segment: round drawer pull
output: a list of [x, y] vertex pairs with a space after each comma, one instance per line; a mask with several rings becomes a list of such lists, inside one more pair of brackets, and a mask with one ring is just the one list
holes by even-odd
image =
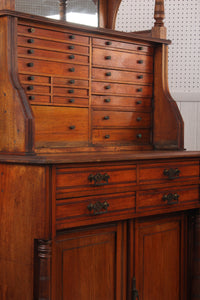
[[138, 135], [137, 133], [137, 138], [140, 139], [142, 138], [142, 134], [140, 132]]
[[27, 90], [32, 91], [30, 90], [34, 90], [34, 86], [29, 86], [28, 85]]
[[29, 28], [28, 31], [30, 33], [34, 33], [35, 32], [35, 28]]
[[72, 124], [69, 128], [72, 130], [74, 130], [76, 127], [73, 125]]
[[107, 72], [105, 75], [107, 76], [111, 76], [112, 75], [111, 72]]
[[33, 67], [34, 65], [34, 63], [30, 62], [32, 63], [27, 63], [28, 68], [29, 67]]
[[142, 92], [144, 90], [142, 88], [138, 88], [137, 91], [138, 92]]
[[106, 88], [104, 89], [111, 89], [111, 86], [109, 85], [104, 87]]
[[106, 44], [107, 45], [112, 45], [112, 42], [111, 41], [107, 41]]
[[70, 73], [71, 72], [75, 72], [75, 68], [71, 67], [73, 68], [69, 68]]
[[73, 45], [69, 45], [68, 49], [69, 48], [71, 50], [75, 49], [75, 46]]
[[94, 203], [89, 204], [87, 207], [90, 212], [92, 212], [92, 215], [99, 215], [104, 214], [108, 212], [107, 209], [109, 207], [109, 203], [105, 202], [107, 201], [103, 202], [97, 201], [97, 202], [93, 204]]
[[70, 55], [69, 58], [70, 59], [75, 59], [75, 56], [74, 55]]
[[109, 120], [111, 118], [108, 116], [104, 116], [104, 120]]
[[111, 102], [111, 99], [105, 99], [104, 102], [109, 103]]
[[69, 99], [69, 103], [75, 103], [75, 99]]
[[107, 60], [111, 60], [111, 56], [106, 56], [105, 59]]
[[167, 204], [171, 205], [173, 204], [177, 204], [179, 201], [179, 195], [176, 193], [172, 194], [174, 193], [168, 193], [170, 194], [165, 194], [162, 198], [162, 199], [164, 202], [167, 201]]
[[34, 43], [34, 39], [28, 39], [28, 43]]
[[138, 46], [138, 50], [142, 51], [143, 49], [144, 51], [144, 47], [140, 46], [139, 48]]
[[110, 135], [105, 135], [105, 139], [109, 139], [110, 137]]
[[69, 92], [67, 93], [73, 94], [74, 92], [74, 90], [72, 89], [67, 91]]
[[143, 75], [138, 75], [138, 79], [143, 79]]
[[137, 63], [139, 64], [143, 64], [145, 62], [142, 60], [138, 60]]
[[71, 35], [70, 34], [69, 39], [75, 39], [75, 35]]
[[70, 85], [71, 84], [75, 84], [75, 80], [69, 80]]
[[29, 95], [29, 100], [35, 100], [35, 96], [31, 95], [30, 97]]
[[143, 103], [141, 102], [143, 101], [139, 100], [135, 103], [139, 105]]
[[34, 76], [29, 76], [28, 79], [29, 81], [33, 81], [35, 79]]
[[32, 49], [30, 49], [26, 52], [28, 52], [28, 54], [34, 54], [34, 50]]
[[137, 117], [136, 121], [137, 120], [139, 123], [142, 119], [142, 117]]

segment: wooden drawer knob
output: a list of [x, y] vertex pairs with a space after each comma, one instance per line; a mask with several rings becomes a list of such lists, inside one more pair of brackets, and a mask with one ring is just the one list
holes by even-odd
[[104, 116], [104, 120], [109, 120], [111, 118], [108, 116]]
[[111, 89], [111, 86], [109, 85], [104, 87], [106, 88], [104, 89]]
[[28, 68], [29, 67], [33, 67], [34, 65], [34, 63], [30, 62], [32, 63], [27, 63]]
[[110, 135], [105, 135], [105, 139], [109, 139], [110, 137]]
[[143, 79], [143, 75], [138, 75], [138, 79]]
[[139, 123], [142, 119], [142, 117], [137, 117], [136, 119]]
[[30, 90], [34, 90], [34, 86], [29, 86], [28, 85], [27, 90], [32, 91]]
[[75, 59], [75, 56], [74, 55], [70, 55], [69, 58], [70, 59]]
[[111, 76], [112, 75], [111, 72], [107, 72], [105, 75], [107, 76]]
[[34, 39], [28, 39], [28, 43], [34, 43]]
[[112, 45], [112, 42], [111, 41], [107, 41], [106, 44], [107, 45]]
[[35, 32], [35, 28], [29, 28], [28, 31], [30, 33], [34, 33]]
[[105, 59], [107, 60], [111, 60], [111, 56], [106, 56]]
[[104, 102], [109, 103], [111, 102], [111, 99], [105, 99]]
[[69, 48], [71, 50], [75, 49], [75, 46], [73, 45], [69, 45], [68, 49]]
[[30, 81], [32, 81], [36, 78], [33, 76], [29, 76], [28, 79]]
[[75, 99], [69, 99], [69, 103], [75, 103]]
[[75, 35], [71, 35], [70, 34], [69, 39], [75, 39]]
[[74, 90], [72, 89], [67, 91], [69, 92], [67, 93], [73, 94], [74, 92]]
[[137, 91], [138, 92], [142, 92], [144, 90], [142, 88], [138, 88]]
[[35, 100], [35, 96], [31, 95], [30, 97], [29, 95], [29, 100]]
[[74, 130], [76, 127], [73, 125], [72, 124], [69, 128], [72, 130]]
[[75, 84], [75, 80], [69, 80], [70, 85], [71, 84]]
[[137, 134], [137, 138], [140, 139], [142, 138], [142, 134], [138, 133], [140, 134]]
[[144, 50], [144, 47], [140, 46], [141, 47], [138, 47], [139, 52], [140, 51]]
[[137, 63], [139, 64], [143, 64], [145, 62], [142, 60], [138, 60]]
[[143, 101], [139, 100], [135, 103], [139, 105], [143, 103], [141, 102]]
[[71, 72], [75, 72], [75, 68], [71, 67], [73, 68], [69, 68], [70, 73]]
[[26, 52], [28, 52], [28, 54], [34, 54], [34, 50], [32, 49], [30, 49]]

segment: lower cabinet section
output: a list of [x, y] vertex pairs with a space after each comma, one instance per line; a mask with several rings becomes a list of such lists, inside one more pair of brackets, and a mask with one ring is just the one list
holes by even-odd
[[187, 227], [188, 220], [187, 213], [181, 213], [170, 216], [166, 215], [135, 219], [126, 221], [82, 229], [72, 230], [64, 232], [58, 235], [53, 243], [52, 256], [52, 268], [53, 300], [133, 300], [188, 300], [187, 293], [186, 275], [189, 267], [188, 258], [189, 249]]

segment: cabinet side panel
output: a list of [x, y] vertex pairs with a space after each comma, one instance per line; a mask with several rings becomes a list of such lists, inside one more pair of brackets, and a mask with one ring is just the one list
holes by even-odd
[[0, 287], [4, 294], [6, 300], [33, 299], [33, 282], [34, 242], [35, 239], [47, 239], [49, 234], [48, 231], [48, 221], [49, 208], [46, 199], [46, 178], [49, 171], [42, 167], [1, 164], [0, 167], [0, 218], [1, 222], [0, 237]]

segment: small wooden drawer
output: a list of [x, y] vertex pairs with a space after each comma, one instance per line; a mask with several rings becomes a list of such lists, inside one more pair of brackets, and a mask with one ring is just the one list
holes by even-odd
[[33, 75], [36, 73], [43, 74], [63, 76], [69, 76], [73, 78], [79, 77], [88, 78], [89, 73], [89, 69], [88, 66], [80, 65], [69, 64], [61, 62], [55, 62], [40, 60], [35, 59], [31, 58], [30, 59], [26, 58], [19, 58], [18, 60], [18, 64], [19, 72], [27, 72], [32, 74]]
[[193, 185], [191, 186], [187, 186], [171, 188], [149, 190], [140, 192], [138, 192], [136, 200], [136, 211], [138, 212], [156, 210], [165, 209], [169, 209], [175, 207], [180, 210], [188, 208], [193, 205], [200, 204], [199, 191], [199, 186], [197, 185]]
[[78, 45], [65, 42], [61, 42], [50, 40], [46, 40], [38, 38], [32, 38], [24, 36], [18, 36], [18, 46], [29, 47], [30, 50], [35, 49], [41, 49], [52, 50], [58, 52], [68, 52], [73, 53], [89, 55], [89, 47], [87, 46]]
[[92, 78], [96, 80], [113, 81], [125, 82], [141, 84], [151, 84], [153, 80], [153, 74], [148, 73], [136, 72], [124, 71], [108, 69], [94, 68], [92, 70]]
[[150, 144], [150, 130], [148, 129], [93, 129], [92, 134], [93, 138], [92, 139], [94, 144], [102, 143], [106, 144], [108, 143], [129, 144], [133, 144], [131, 143], [138, 144]]
[[31, 103], [32, 104], [41, 103], [39, 104], [46, 103], [50, 103], [51, 101], [51, 97], [46, 95], [31, 94], [27, 93], [27, 97], [28, 99]]
[[151, 125], [151, 114], [149, 113], [140, 112], [124, 111], [109, 111], [105, 110], [107, 111], [93, 111], [92, 114], [92, 123], [93, 127], [119, 127], [117, 128], [124, 127], [128, 127], [145, 128], [149, 128]]
[[72, 87], [67, 88], [63, 87], [54, 87], [53, 92], [55, 96], [69, 96], [76, 97], [74, 96], [84, 97], [88, 97], [88, 89], [80, 89]]
[[81, 80], [69, 78], [61, 77], [55, 77], [54, 76], [53, 81], [54, 86], [60, 86], [64, 85], [65, 86], [69, 86], [88, 87], [89, 85], [89, 84], [88, 80]]
[[66, 142], [70, 147], [70, 142], [74, 143], [77, 142], [88, 142], [88, 109], [86, 108], [57, 107], [50, 106], [34, 106], [32, 107], [36, 122], [35, 131], [35, 136], [36, 144], [43, 142], [48, 143], [57, 142], [55, 143], [62, 142]]
[[199, 177], [199, 162], [197, 161], [186, 161], [182, 162], [170, 161], [171, 162], [163, 163], [148, 164], [140, 165], [139, 168], [139, 180], [140, 184], [145, 184], [162, 183], [178, 181], [184, 180], [188, 182], [190, 180], [198, 179]]
[[28, 35], [31, 37], [42, 37], [47, 39], [54, 40], [72, 41], [74, 42], [88, 44], [89, 42], [89, 38], [85, 36], [80, 35], [75, 32], [69, 32], [59, 31], [48, 29], [36, 27], [35, 24], [32, 24], [32, 26], [24, 25], [18, 25], [17, 32], [18, 30], [18, 34], [23, 35]]
[[50, 86], [38, 85], [31, 83], [29, 84], [24, 84], [22, 85], [26, 92], [27, 93], [31, 93], [38, 94], [36, 93], [42, 94], [40, 93], [45, 94], [50, 94], [51, 90], [51, 87]]
[[151, 98], [139, 98], [129, 97], [121, 96], [123, 97], [117, 96], [103, 96], [97, 95], [99, 96], [92, 95], [92, 105], [95, 106], [104, 106], [109, 108], [118, 106], [119, 107], [129, 107], [134, 108], [138, 111], [139, 110], [150, 110], [151, 106]]
[[134, 44], [125, 42], [115, 41], [108, 39], [93, 38], [93, 45], [95, 46], [99, 46], [109, 48], [117, 48], [132, 51], [136, 51], [140, 53], [143, 53], [151, 55], [153, 54], [153, 49], [152, 47], [140, 44]]
[[67, 228], [71, 226], [76, 226], [85, 224], [98, 223], [102, 220], [106, 220], [108, 221], [111, 217], [115, 219], [122, 219], [126, 216], [135, 213], [135, 193], [129, 193], [123, 193], [103, 195], [97, 196], [68, 199], [61, 201], [56, 201], [56, 230]]
[[59, 61], [71, 63], [79, 63], [88, 64], [89, 62], [89, 57], [87, 56], [76, 54], [70, 53], [66, 53], [48, 50], [30, 48], [28, 47], [18, 47], [18, 57], [39, 58], [48, 60], [53, 61]]
[[89, 99], [87, 98], [80, 98], [74, 97], [74, 99], [72, 94], [72, 97], [68, 97], [56, 96], [53, 97], [53, 103], [58, 104], [64, 104], [70, 106], [77, 106], [75, 105], [82, 106], [88, 106], [89, 104]]
[[118, 68], [129, 69], [141, 72], [148, 72], [152, 73], [153, 71], [153, 57], [151, 56], [135, 54], [136, 53], [127, 53], [118, 51], [102, 49], [94, 48], [93, 51], [93, 65], [98, 66], [100, 66], [110, 68]]
[[152, 95], [152, 86], [150, 85], [146, 86], [146, 85], [123, 84], [103, 82], [93, 82], [92, 85], [92, 92], [94, 93], [107, 94], [126, 95], [133, 95], [137, 97], [151, 97]]
[[49, 84], [49, 86], [51, 82], [51, 78], [47, 76], [33, 76], [30, 74], [19, 74], [19, 78], [20, 82], [30, 84]]
[[95, 164], [97, 165], [87, 165], [82, 167], [76, 166], [71, 167], [69, 166], [64, 167], [62, 166], [56, 168], [56, 199], [59, 200], [67, 198], [83, 196], [84, 195], [97, 195], [114, 192], [115, 193], [121, 191], [129, 191], [132, 186], [136, 184], [136, 165], [114, 165], [110, 164], [102, 165]]

